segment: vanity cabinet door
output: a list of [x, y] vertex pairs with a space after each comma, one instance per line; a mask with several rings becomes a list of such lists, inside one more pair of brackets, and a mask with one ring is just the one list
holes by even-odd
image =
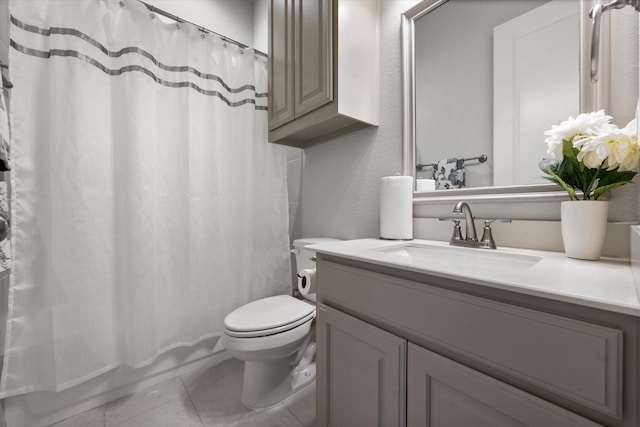
[[529, 426], [533, 427], [596, 426], [600, 425], [580, 416], [437, 354], [410, 343], [408, 350], [407, 426], [451, 427], [466, 426], [482, 427], [495, 426]]
[[374, 426], [387, 427], [405, 425], [406, 341], [390, 333], [329, 307], [320, 304], [318, 308], [317, 327], [317, 420], [318, 426], [348, 427], [365, 426]]

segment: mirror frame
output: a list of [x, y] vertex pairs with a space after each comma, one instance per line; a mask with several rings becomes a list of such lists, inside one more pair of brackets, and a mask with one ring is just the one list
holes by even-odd
[[[450, 0], [424, 0], [402, 14], [402, 37], [403, 141], [403, 175], [416, 177], [415, 148], [415, 45], [414, 37], [416, 20]], [[414, 192], [414, 204], [425, 205], [452, 204], [462, 199], [481, 203], [506, 202], [520, 203], [527, 202], [558, 202], [569, 199], [567, 193], [554, 183], [491, 187], [481, 187], [423, 192]], [[580, 0], [580, 63], [579, 67], [580, 81], [580, 112], [594, 111], [608, 107], [608, 80], [607, 67], [602, 67], [598, 83], [592, 83], [590, 76], [590, 50], [593, 25], [587, 13], [597, 0]], [[602, 14], [600, 43], [605, 45], [609, 39], [609, 14]], [[606, 64], [610, 60], [605, 50], [601, 51], [600, 64]], [[559, 121], [567, 118], [558, 118]]]

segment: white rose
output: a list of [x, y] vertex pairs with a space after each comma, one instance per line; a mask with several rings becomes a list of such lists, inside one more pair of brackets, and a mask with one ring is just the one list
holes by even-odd
[[577, 137], [596, 135], [601, 128], [609, 123], [612, 117], [605, 114], [603, 109], [599, 111], [588, 113], [582, 113], [575, 118], [571, 117], [567, 120], [562, 122], [558, 125], [553, 125], [552, 128], [544, 133], [547, 137], [545, 140], [548, 146], [547, 153], [557, 160], [562, 162], [563, 156], [562, 152], [564, 140], [572, 141], [576, 147], [576, 141], [579, 143], [578, 148], [586, 141], [579, 139], [573, 139]]
[[638, 164], [638, 144], [636, 132], [636, 123], [633, 119], [626, 127], [621, 129], [612, 124], [607, 125], [602, 127], [599, 134], [594, 136], [577, 138], [581, 141], [580, 151], [576, 158], [590, 168], [604, 167], [610, 170], [617, 168], [621, 171], [626, 171], [634, 169]]

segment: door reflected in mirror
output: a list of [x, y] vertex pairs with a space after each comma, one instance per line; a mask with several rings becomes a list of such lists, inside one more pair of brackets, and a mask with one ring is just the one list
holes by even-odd
[[[573, 0], [450, 0], [423, 2], [435, 6], [414, 20], [414, 117], [416, 178], [437, 179], [427, 183], [427, 189], [466, 188], [536, 184], [545, 184], [537, 165], [546, 154], [545, 132], [554, 123], [580, 113], [581, 65], [581, 2]], [[488, 158], [484, 163], [476, 159], [483, 155]]]

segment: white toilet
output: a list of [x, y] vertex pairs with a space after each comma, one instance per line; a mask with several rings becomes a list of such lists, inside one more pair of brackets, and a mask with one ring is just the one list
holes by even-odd
[[[309, 301], [300, 300], [288, 295], [273, 296], [251, 302], [231, 312], [224, 320], [225, 330], [222, 340], [224, 347], [232, 356], [245, 362], [242, 395], [241, 399], [244, 405], [251, 408], [264, 408], [280, 402], [292, 393], [315, 379], [315, 365], [307, 367], [304, 371], [301, 379], [294, 370], [296, 362], [308, 364], [315, 354], [313, 344], [305, 351], [311, 337], [312, 325], [316, 313], [315, 302], [315, 294], [308, 294]], [[298, 271], [307, 268], [315, 268], [315, 253], [305, 248], [309, 245], [337, 240], [329, 238], [310, 238], [295, 240], [292, 252], [296, 254], [296, 267]]]

